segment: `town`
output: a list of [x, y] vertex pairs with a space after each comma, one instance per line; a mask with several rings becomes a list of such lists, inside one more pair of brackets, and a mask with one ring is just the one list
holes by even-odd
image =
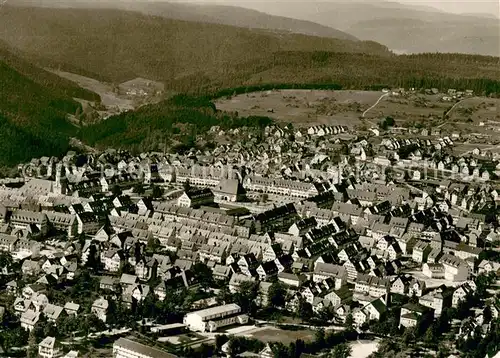
[[[191, 149], [183, 153], [151, 152], [135, 155], [122, 149], [96, 153], [69, 152], [62, 158], [44, 157], [19, 165], [17, 176], [0, 180], [1, 313], [3, 325], [0, 334], [1, 348], [6, 356], [52, 357], [337, 357], [456, 357], [490, 353], [498, 342], [500, 311], [499, 192], [500, 155], [480, 147], [458, 154], [453, 151], [458, 136], [438, 130], [415, 129], [401, 137], [389, 117], [381, 125], [361, 131], [342, 125], [317, 125], [301, 128], [273, 123], [259, 132], [245, 127], [226, 131], [214, 126], [206, 136], [225, 138], [211, 149]], [[372, 342], [368, 353], [360, 342]]]

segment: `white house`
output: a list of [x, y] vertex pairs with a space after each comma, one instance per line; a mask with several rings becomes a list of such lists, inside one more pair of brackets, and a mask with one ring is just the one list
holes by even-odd
[[452, 297], [452, 305], [453, 307], [457, 307], [460, 301], [464, 301], [466, 299], [467, 295], [471, 294], [475, 291], [474, 290], [468, 283], [466, 283], [454, 290]]
[[56, 345], [56, 340], [54, 337], [50, 337], [48, 336], [39, 343], [38, 349], [38, 353], [39, 357], [46, 358], [52, 358], [59, 357], [61, 352], [60, 351]]
[[105, 299], [101, 297], [95, 301], [94, 302], [92, 306], [91, 311], [95, 316], [104, 322], [106, 322], [107, 312], [109, 306], [109, 302]]
[[184, 192], [177, 200], [177, 205], [182, 207], [191, 208], [195, 208], [204, 205], [209, 205], [214, 203], [214, 195], [212, 191], [207, 188], [202, 189], [190, 189]]
[[337, 265], [324, 263], [319, 263], [315, 265], [313, 276], [313, 282], [321, 282], [328, 278], [334, 278], [335, 282], [335, 290], [337, 290], [344, 286], [347, 282], [347, 271], [345, 267]]
[[24, 312], [23, 312], [20, 319], [21, 325], [21, 327], [27, 330], [31, 331], [39, 320], [40, 318], [40, 311], [28, 310]]
[[455, 256], [448, 254], [444, 254], [439, 261], [444, 267], [445, 271], [444, 276], [445, 279], [454, 282], [459, 282], [466, 281], [468, 277], [469, 271], [469, 267], [465, 261]]

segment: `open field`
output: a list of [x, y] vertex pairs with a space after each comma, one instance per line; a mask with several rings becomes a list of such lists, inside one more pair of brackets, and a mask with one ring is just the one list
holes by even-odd
[[365, 358], [377, 350], [378, 346], [378, 342], [374, 341], [357, 341], [351, 343], [352, 352], [351, 353], [350, 358]]
[[422, 271], [417, 270], [413, 270], [411, 271], [405, 272], [410, 274], [417, 279], [424, 281], [425, 281], [427, 289], [428, 288], [434, 288], [438, 287], [442, 285], [457, 287], [462, 283], [453, 282], [443, 279], [435, 279], [429, 278], [422, 273]]
[[455, 143], [455, 145], [453, 148], [453, 153], [457, 155], [465, 155], [471, 153], [476, 148], [477, 148], [483, 151], [497, 152], [500, 150], [492, 145], [494, 144], [482, 143]]
[[[296, 125], [312, 125], [321, 124], [353, 126], [361, 123], [360, 118], [363, 111], [373, 105], [380, 96], [381, 92], [355, 91], [298, 90], [277, 90], [271, 91], [242, 94], [229, 99], [222, 98], [216, 101], [216, 109], [227, 111], [236, 111], [243, 116], [268, 116], [281, 121], [290, 122]], [[336, 103], [337, 109], [325, 110], [325, 104]]]
[[134, 105], [132, 100], [119, 96], [113, 92], [113, 86], [95, 79], [67, 72], [51, 69], [46, 69], [62, 77], [74, 82], [83, 88], [90, 90], [100, 95], [102, 105], [108, 108], [116, 108], [120, 111], [129, 110], [134, 109]]
[[462, 134], [471, 133], [477, 133], [481, 135], [494, 136], [500, 137], [500, 99], [494, 98], [474, 97], [461, 102], [457, 105], [449, 115], [449, 118], [444, 126], [445, 128]]
[[181, 345], [186, 344], [191, 345], [197, 342], [207, 339], [206, 337], [193, 333], [189, 333], [185, 334], [182, 334], [174, 336], [169, 336], [157, 338], [159, 342], [167, 342], [174, 345]]
[[277, 341], [281, 342], [286, 345], [296, 341], [297, 339], [301, 339], [305, 341], [310, 341], [314, 339], [314, 331], [310, 330], [299, 330], [295, 331], [289, 330], [283, 330], [276, 328], [272, 328], [270, 327], [263, 330], [257, 331], [251, 334], [252, 337], [265, 342], [272, 342]]
[[[500, 99], [474, 97], [466, 98], [456, 105], [457, 101], [443, 101], [443, 94], [429, 95], [416, 93], [401, 95], [388, 94], [381, 98], [383, 92], [373, 91], [286, 90], [276, 90], [272, 91], [258, 92], [239, 95], [229, 98], [221, 98], [215, 102], [218, 109], [228, 111], [235, 111], [244, 116], [254, 115], [261, 116], [268, 116], [280, 121], [307, 126], [319, 124], [344, 125], [352, 127], [363, 123], [368, 126], [375, 125], [382, 118], [389, 116], [394, 118], [399, 126], [417, 123], [430, 128], [440, 126], [449, 129], [461, 129], [461, 126], [469, 126], [474, 125], [480, 133], [485, 126], [480, 127], [478, 123], [497, 120], [500, 132]], [[370, 109], [362, 119], [362, 114], [368, 109]], [[448, 112], [448, 118], [444, 120], [444, 114]]]
[[500, 99], [479, 97], [472, 97], [464, 100], [458, 103], [449, 115], [450, 119], [455, 121], [460, 120], [465, 118], [469, 119], [470, 118], [474, 124], [479, 124], [480, 122], [495, 121], [500, 122]]

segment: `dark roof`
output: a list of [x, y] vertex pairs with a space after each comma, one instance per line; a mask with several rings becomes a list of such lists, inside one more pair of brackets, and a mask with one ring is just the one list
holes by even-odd
[[264, 222], [267, 221], [290, 215], [295, 215], [298, 213], [297, 212], [294, 205], [292, 204], [287, 204], [283, 206], [282, 206], [266, 211], [255, 216], [255, 220]]
[[213, 196], [213, 195], [212, 191], [208, 188], [205, 188], [199, 189], [192, 188], [186, 191], [185, 190], [186, 195], [191, 199], [196, 199], [200, 198]]
[[240, 184], [238, 180], [236, 179], [222, 179], [219, 183], [217, 187], [216, 186], [215, 191], [222, 193], [234, 195], [237, 195], [240, 191]]
[[299, 230], [302, 230], [310, 228], [315, 228], [317, 225], [316, 219], [313, 217], [309, 217], [296, 222], [295, 224]]
[[278, 271], [278, 269], [274, 261], [269, 261], [261, 264], [261, 266], [266, 274], [273, 273]]
[[83, 212], [78, 214], [77, 214], [81, 221], [85, 223], [95, 221], [99, 220], [98, 219], [98, 217], [92, 212]]
[[322, 192], [319, 194], [305, 199], [305, 201], [312, 202], [319, 206], [335, 201], [336, 197], [335, 193], [331, 191], [324, 191], [326, 192]]
[[79, 213], [83, 213], [85, 211], [83, 205], [81, 204], [73, 204], [72, 206], [74, 211], [78, 214]]

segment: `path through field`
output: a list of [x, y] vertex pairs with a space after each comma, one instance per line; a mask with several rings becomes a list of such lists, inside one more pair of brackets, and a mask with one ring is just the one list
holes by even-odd
[[461, 100], [453, 105], [450, 109], [446, 114], [447, 117], [459, 104], [460, 104], [467, 100], [475, 98], [473, 97], [469, 97], [471, 98], [466, 98]]
[[365, 117], [365, 114], [378, 105], [383, 98], [390, 95], [390, 93], [386, 93], [384, 94], [379, 98], [375, 104], [370, 107], [365, 111], [363, 112], [362, 117]]
[[45, 69], [59, 76], [67, 79], [76, 83], [83, 88], [97, 93], [101, 98], [102, 105], [106, 106], [108, 108], [117, 108], [120, 112], [134, 109], [133, 101], [129, 99], [121, 97], [114, 92], [112, 84], [105, 83], [92, 78], [87, 77], [72, 73], [48, 68]]

